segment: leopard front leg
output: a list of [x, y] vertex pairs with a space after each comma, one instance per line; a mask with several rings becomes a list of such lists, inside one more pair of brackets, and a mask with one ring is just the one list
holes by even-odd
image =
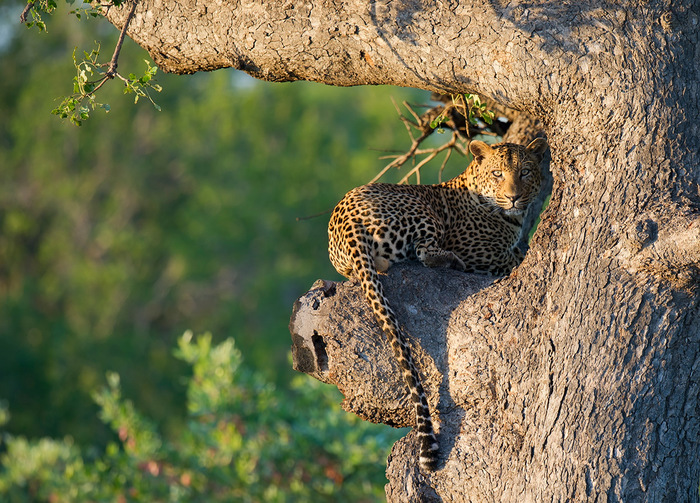
[[415, 244], [415, 251], [418, 258], [425, 266], [433, 268], [436, 267], [447, 267], [461, 271], [466, 271], [466, 267], [464, 263], [454, 252], [440, 248], [432, 242], [419, 242]]

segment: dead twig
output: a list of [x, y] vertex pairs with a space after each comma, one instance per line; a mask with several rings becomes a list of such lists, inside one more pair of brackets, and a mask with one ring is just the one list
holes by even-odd
[[[433, 107], [421, 115], [418, 115], [410, 104], [404, 101], [402, 104], [411, 116], [413, 120], [403, 114], [397, 103], [392, 99], [395, 108], [400, 119], [404, 124], [411, 142], [410, 146], [404, 154], [382, 156], [381, 159], [393, 159], [369, 183], [375, 183], [392, 168], [399, 168], [411, 159], [415, 160], [416, 156], [426, 155], [426, 157], [417, 163], [407, 175], [403, 177], [399, 183], [407, 183], [408, 179], [415, 174], [420, 184], [420, 169], [437, 156], [441, 151], [454, 149], [460, 136], [459, 132], [454, 130], [451, 140], [438, 147], [429, 149], [420, 149], [421, 144], [437, 129], [431, 125], [438, 117], [445, 113], [447, 107], [442, 105]], [[443, 169], [445, 163], [449, 155], [443, 163]], [[460, 150], [464, 153], [464, 147]]]
[[[453, 132], [452, 138], [447, 142], [436, 148], [423, 151], [422, 153], [428, 153], [427, 157], [422, 160], [408, 173], [399, 181], [400, 184], [407, 183], [409, 178], [414, 174], [416, 174], [418, 178], [417, 183], [420, 183], [419, 174], [419, 170], [426, 164], [436, 157], [437, 155], [446, 150], [448, 151], [447, 157], [449, 157], [449, 153], [455, 148], [458, 138], [457, 134]], [[446, 159], [443, 163], [443, 169], [446, 162]]]
[[[399, 183], [407, 183], [411, 176], [415, 175], [418, 183], [420, 183], [420, 169], [442, 152], [447, 151], [439, 170], [439, 180], [442, 181], [442, 174], [453, 150], [457, 150], [461, 154], [466, 156], [468, 152], [467, 146], [470, 138], [477, 134], [483, 135], [502, 136], [507, 129], [506, 125], [494, 123], [489, 125], [472, 119], [473, 124], [469, 122], [469, 116], [474, 106], [470, 98], [469, 104], [464, 95], [446, 96], [433, 95], [432, 98], [442, 104], [431, 107], [420, 116], [410, 104], [404, 101], [402, 105], [408, 113], [408, 117], [392, 97], [392, 101], [400, 119], [404, 125], [411, 142], [409, 148], [402, 154], [381, 156], [380, 159], [392, 159], [369, 183], [375, 183], [394, 167], [398, 169], [409, 161], [413, 162], [413, 166], [409, 173], [402, 178]], [[451, 139], [436, 148], [420, 149], [421, 144], [437, 130], [452, 129]], [[417, 156], [426, 156], [420, 160]], [[478, 97], [474, 100], [480, 104]]]
[[20, 15], [20, 22], [22, 23], [26, 23], [27, 21], [27, 16], [30, 10], [34, 7], [35, 3], [35, 2], [31, 1], [26, 4], [25, 7]]

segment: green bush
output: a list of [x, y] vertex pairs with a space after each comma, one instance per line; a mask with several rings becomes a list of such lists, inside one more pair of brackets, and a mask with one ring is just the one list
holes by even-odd
[[[0, 461], [0, 500], [11, 502], [179, 502], [373, 501], [383, 499], [383, 471], [388, 446], [400, 436], [400, 431], [366, 423], [338, 408], [338, 391], [300, 374], [291, 385], [293, 395], [279, 393], [275, 387], [245, 367], [232, 338], [213, 346], [209, 334], [193, 339], [191, 331], [179, 338], [176, 357], [192, 367], [193, 374], [187, 381], [187, 417], [182, 431], [167, 439], [161, 434], [156, 424], [139, 413], [130, 401], [122, 398], [118, 373], [108, 373], [106, 387], [94, 394], [102, 421], [109, 425], [119, 440], [109, 444], [102, 454], [83, 452], [69, 439], [59, 440], [42, 439], [30, 441], [20, 436], [3, 434]], [[0, 422], [5, 423], [8, 417], [6, 406], [0, 406]]]

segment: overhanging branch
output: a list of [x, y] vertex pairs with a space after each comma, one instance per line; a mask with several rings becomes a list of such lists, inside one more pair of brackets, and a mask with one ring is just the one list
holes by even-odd
[[[551, 24], [556, 17], [534, 18], [524, 27], [509, 9], [504, 11], [484, 2], [432, 3], [414, 2], [347, 2], [339, 0], [324, 2], [180, 2], [174, 3], [140, 0], [130, 30], [130, 36], [150, 53], [159, 68], [167, 72], [188, 73], [231, 67], [243, 70], [257, 78], [272, 81], [309, 80], [338, 86], [384, 84], [427, 89], [445, 93], [479, 92], [515, 108], [530, 106], [532, 76], [542, 65], [542, 46], [529, 37], [539, 22]], [[112, 9], [104, 15], [120, 29], [127, 18], [124, 9]], [[510, 41], [506, 53], [499, 49], [505, 41]]]

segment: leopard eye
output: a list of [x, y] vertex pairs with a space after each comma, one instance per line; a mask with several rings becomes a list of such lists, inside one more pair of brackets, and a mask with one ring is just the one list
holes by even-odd
[[522, 177], [524, 177], [530, 174], [530, 169], [522, 169], [520, 173]]
[[494, 170], [493, 172], [492, 170], [492, 175], [497, 178], [500, 178], [502, 175], [502, 171], [500, 170]]

